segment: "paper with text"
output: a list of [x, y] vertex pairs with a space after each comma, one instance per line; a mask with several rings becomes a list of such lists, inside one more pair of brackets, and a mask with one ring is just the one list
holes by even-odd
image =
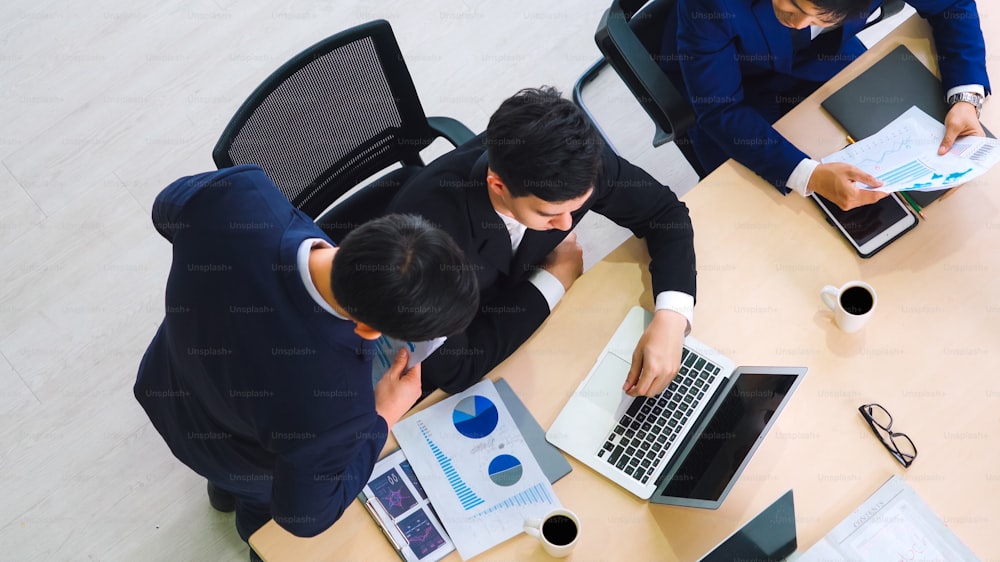
[[902, 478], [894, 475], [848, 517], [839, 524], [819, 542], [798, 558], [795, 562], [820, 562], [855, 561], [860, 562], [921, 561], [978, 562], [978, 558], [971, 552]]

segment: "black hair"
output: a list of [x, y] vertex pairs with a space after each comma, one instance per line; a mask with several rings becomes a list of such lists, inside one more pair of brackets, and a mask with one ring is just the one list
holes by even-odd
[[839, 22], [843, 20], [869, 16], [868, 11], [871, 5], [871, 0], [811, 0], [817, 11], [817, 15], [822, 16], [823, 19], [832, 22]]
[[604, 142], [594, 126], [579, 107], [561, 96], [559, 91], [551, 87], [524, 89], [504, 101], [490, 118], [485, 137], [489, 166], [500, 178], [514, 197], [533, 195], [547, 202], [559, 203], [580, 197], [592, 187], [601, 170], [601, 158]]
[[385, 334], [405, 341], [422, 341], [461, 332], [468, 326], [477, 311], [479, 299], [478, 283], [473, 267], [467, 262], [463, 252], [448, 234], [418, 216], [393, 214], [370, 221], [358, 227], [344, 238], [334, 259], [331, 274], [331, 289], [337, 302], [353, 319]]

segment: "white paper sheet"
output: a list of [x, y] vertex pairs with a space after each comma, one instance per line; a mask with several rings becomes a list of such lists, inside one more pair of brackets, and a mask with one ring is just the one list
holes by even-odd
[[374, 387], [393, 363], [400, 349], [405, 347], [409, 353], [407, 370], [425, 359], [446, 341], [447, 337], [440, 337], [429, 341], [415, 342], [403, 341], [383, 335], [374, 341], [374, 355], [372, 363], [372, 382]]
[[531, 517], [539, 517], [561, 504], [491, 381], [487, 380], [395, 424], [393, 432], [437, 512], [440, 519], [463, 559], [468, 559], [522, 532], [524, 519]]
[[977, 562], [978, 558], [971, 552], [902, 478], [894, 475], [849, 516], [799, 558], [795, 562], [879, 562], [898, 561], [933, 562]]
[[852, 164], [884, 182], [880, 188], [865, 188], [883, 192], [908, 191], [931, 191], [956, 187], [982, 175], [1000, 160], [1000, 141], [983, 137], [960, 137], [945, 155], [936, 154], [945, 131], [945, 126], [916, 107], [912, 107], [877, 133], [824, 158], [822, 163], [841, 162]]

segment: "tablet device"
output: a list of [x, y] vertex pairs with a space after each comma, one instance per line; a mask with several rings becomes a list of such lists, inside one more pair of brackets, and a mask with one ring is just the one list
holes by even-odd
[[918, 221], [915, 215], [898, 197], [895, 193], [872, 204], [845, 211], [816, 193], [811, 196], [826, 216], [828, 221], [838, 230], [862, 258], [869, 258], [916, 225]]

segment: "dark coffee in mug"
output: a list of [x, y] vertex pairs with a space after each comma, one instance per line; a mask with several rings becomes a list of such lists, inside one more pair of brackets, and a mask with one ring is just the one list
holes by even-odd
[[546, 520], [542, 526], [542, 536], [549, 542], [554, 545], [561, 546], [567, 545], [573, 542], [577, 536], [578, 530], [575, 522], [570, 518], [564, 515], [554, 515]]
[[844, 310], [851, 314], [860, 316], [869, 312], [875, 303], [872, 294], [863, 287], [857, 286], [849, 288], [842, 293], [840, 299], [840, 303]]

